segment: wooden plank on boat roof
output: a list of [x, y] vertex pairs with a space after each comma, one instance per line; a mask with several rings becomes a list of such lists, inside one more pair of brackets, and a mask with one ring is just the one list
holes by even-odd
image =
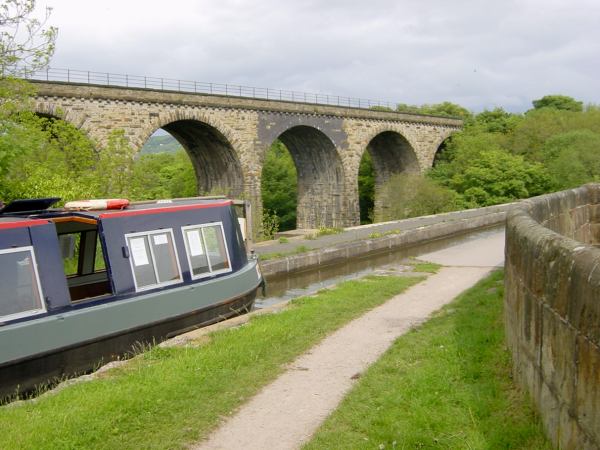
[[55, 223], [68, 222], [79, 222], [94, 225], [98, 224], [97, 223], [97, 219], [88, 218], [77, 216], [68, 216], [66, 217], [59, 217], [51, 218], [50, 220]]

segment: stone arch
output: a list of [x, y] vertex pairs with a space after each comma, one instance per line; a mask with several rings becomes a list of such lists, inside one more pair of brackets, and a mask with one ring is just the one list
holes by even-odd
[[366, 147], [365, 151], [368, 152], [372, 160], [375, 176], [374, 221], [381, 220], [384, 215], [384, 211], [387, 207], [387, 200], [383, 198], [382, 193], [383, 185], [394, 175], [402, 173], [419, 173], [421, 169], [416, 153], [413, 147], [405, 136], [397, 131], [393, 130], [383, 130], [372, 136]]
[[433, 158], [431, 163], [431, 167], [434, 167], [440, 159], [441, 156], [445, 150], [452, 133], [448, 133], [436, 142], [434, 144], [435, 151], [433, 155]]
[[343, 208], [344, 184], [344, 171], [342, 161], [335, 145], [329, 137], [322, 131], [314, 127], [306, 125], [296, 125], [287, 129], [277, 136], [289, 150], [296, 167], [298, 182], [297, 217], [297, 228], [309, 229], [321, 227], [332, 227], [343, 226], [344, 214]]
[[69, 123], [78, 129], [84, 130], [82, 129], [86, 119], [85, 115], [79, 113], [69, 108], [63, 108], [59, 105], [53, 103], [36, 101], [38, 102], [34, 102], [33, 111], [36, 114], [46, 117], [63, 120]]
[[133, 143], [139, 149], [143, 144], [157, 129], [162, 128], [173, 136], [188, 153], [196, 174], [198, 190], [199, 194], [224, 194], [231, 197], [240, 197], [244, 191], [244, 177], [235, 138], [232, 132], [205, 115], [177, 111], [167, 115], [146, 126], [139, 135], [140, 142]]

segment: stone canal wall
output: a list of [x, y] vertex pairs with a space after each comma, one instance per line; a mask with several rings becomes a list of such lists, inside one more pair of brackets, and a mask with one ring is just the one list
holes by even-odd
[[564, 449], [600, 449], [600, 250], [596, 247], [600, 242], [600, 185], [596, 184], [526, 200], [508, 214], [506, 233], [505, 321], [508, 345], [513, 355], [515, 380], [529, 392], [541, 416], [548, 435], [556, 447]]
[[[328, 244], [303, 253], [271, 260], [261, 261], [261, 268], [264, 276], [273, 276], [315, 268], [319, 266], [338, 263], [348, 259], [408, 248], [425, 242], [467, 233], [494, 226], [503, 224], [508, 210], [515, 207], [515, 203], [507, 204], [469, 210], [459, 211], [380, 224], [378, 226], [386, 225], [387, 229], [400, 231], [379, 237], [369, 237], [380, 230], [375, 226], [365, 226], [352, 228], [345, 231], [341, 242]], [[317, 247], [320, 243], [321, 239], [301, 242], [310, 247]]]

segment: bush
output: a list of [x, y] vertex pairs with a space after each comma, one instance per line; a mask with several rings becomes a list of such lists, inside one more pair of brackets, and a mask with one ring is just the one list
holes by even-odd
[[383, 203], [388, 206], [382, 213], [380, 220], [398, 220], [407, 218], [446, 212], [460, 209], [462, 205], [458, 194], [450, 189], [445, 188], [419, 174], [398, 174], [391, 177], [383, 186], [381, 192]]

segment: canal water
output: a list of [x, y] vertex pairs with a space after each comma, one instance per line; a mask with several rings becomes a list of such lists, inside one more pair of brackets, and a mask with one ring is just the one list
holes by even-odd
[[313, 294], [321, 289], [326, 288], [347, 280], [357, 279], [370, 274], [400, 272], [407, 267], [407, 258], [415, 257], [466, 242], [485, 238], [502, 230], [505, 225], [500, 225], [475, 232], [436, 240], [406, 248], [352, 259], [339, 263], [267, 278], [266, 295], [257, 297], [255, 304], [255, 309], [260, 309], [301, 296]]

